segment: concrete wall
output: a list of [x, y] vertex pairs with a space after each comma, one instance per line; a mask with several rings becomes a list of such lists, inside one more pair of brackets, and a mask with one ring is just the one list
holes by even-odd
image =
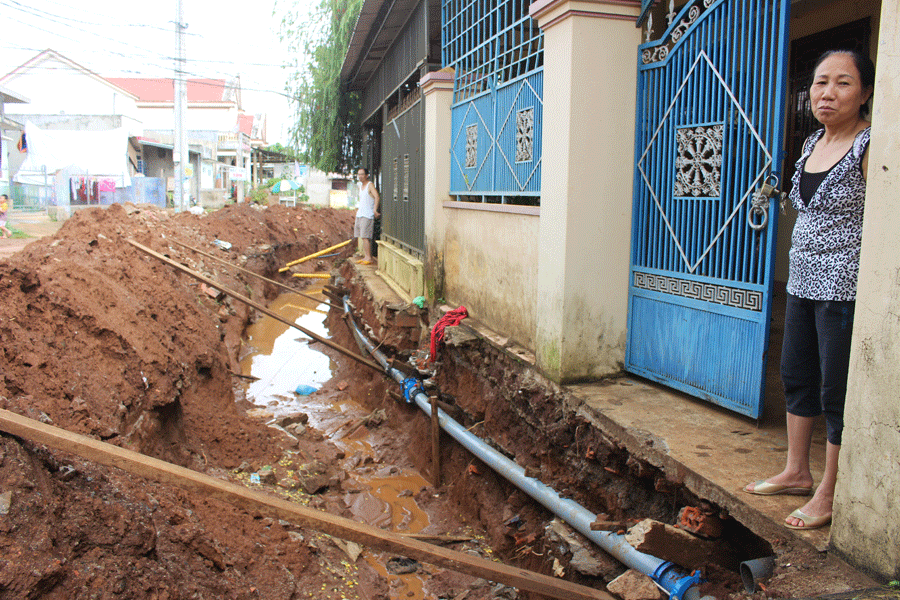
[[4, 81], [4, 86], [21, 94], [30, 99], [30, 104], [8, 104], [5, 111], [10, 115], [26, 113], [30, 114], [105, 115], [125, 115], [133, 121], [140, 121], [135, 100], [87, 72], [74, 69], [70, 64], [49, 57], [34, 68], [12, 76]]
[[900, 218], [900, 114], [896, 100], [900, 95], [900, 7], [895, 1], [885, 1], [882, 7], [871, 143], [870, 147], [864, 232], [843, 439], [831, 539], [833, 546], [851, 562], [875, 573], [885, 579], [900, 579], [900, 520], [896, 519], [900, 506], [900, 347], [900, 257], [896, 249]]
[[472, 316], [528, 348], [533, 348], [536, 318], [538, 239], [539, 217], [535, 214], [523, 214], [529, 207], [505, 207], [517, 212], [497, 212], [473, 209], [465, 203], [444, 204], [445, 230], [443, 256], [445, 298], [451, 303], [465, 305]]
[[41, 129], [52, 130], [85, 131], [107, 131], [124, 127], [130, 136], [140, 135], [143, 129], [142, 124], [129, 117], [122, 115], [106, 115], [40, 114], [20, 113], [14, 118], [24, 125], [28, 120]]

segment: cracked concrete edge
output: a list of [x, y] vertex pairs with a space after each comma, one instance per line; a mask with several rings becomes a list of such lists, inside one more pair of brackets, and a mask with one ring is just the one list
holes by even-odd
[[662, 470], [666, 477], [672, 481], [687, 488], [690, 492], [727, 510], [729, 515], [737, 520], [755, 534], [768, 541], [789, 539], [810, 549], [821, 552], [825, 549], [798, 535], [792, 531], [774, 522], [764, 514], [752, 508], [735, 495], [698, 474], [669, 455], [667, 448], [657, 448], [652, 434], [648, 437], [645, 432], [635, 432], [620, 425], [602, 413], [592, 409], [573, 392], [569, 392], [576, 400], [575, 414], [590, 423], [606, 435], [622, 444], [628, 453]]

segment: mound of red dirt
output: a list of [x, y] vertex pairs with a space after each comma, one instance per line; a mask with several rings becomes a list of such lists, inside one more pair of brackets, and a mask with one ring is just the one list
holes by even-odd
[[[244, 304], [220, 297], [190, 277], [130, 246], [130, 238], [191, 267], [232, 289], [264, 303], [266, 294], [276, 294], [274, 287], [193, 252], [176, 242], [211, 253], [256, 272], [275, 271], [287, 260], [315, 252], [347, 238], [352, 218], [350, 211], [290, 209], [282, 207], [260, 209], [243, 203], [200, 217], [186, 213], [174, 215], [152, 207], [116, 206], [79, 211], [54, 237], [41, 239], [0, 265], [0, 407], [178, 464], [202, 459], [230, 469], [261, 451], [254, 443], [259, 435], [236, 411], [229, 370], [235, 370], [237, 347], [250, 309]], [[232, 244], [226, 252], [214, 245], [215, 239]]]
[[[352, 211], [277, 207], [263, 208], [242, 203], [206, 215], [174, 214], [149, 206], [120, 205], [79, 211], [54, 236], [35, 241], [0, 265], [0, 408], [168, 461], [216, 474], [245, 462], [265, 465], [281, 454], [277, 436], [263, 424], [247, 419], [236, 403], [233, 383], [242, 333], [254, 311], [129, 245], [133, 239], [262, 304], [279, 292], [278, 288], [187, 249], [184, 244], [275, 279], [278, 266], [350, 238]], [[311, 568], [311, 548], [296, 527], [251, 515], [232, 507], [44, 449], [0, 433], [0, 598], [291, 598], [299, 592], [298, 578]], [[332, 259], [302, 265], [309, 270], [330, 268]], [[282, 281], [299, 288], [304, 284], [285, 276]]]

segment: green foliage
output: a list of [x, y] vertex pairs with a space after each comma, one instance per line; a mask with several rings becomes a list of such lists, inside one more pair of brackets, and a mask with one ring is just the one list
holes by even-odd
[[275, 143], [263, 149], [265, 150], [278, 153], [296, 159], [294, 160], [302, 161], [302, 158], [298, 152], [293, 148], [283, 146], [281, 143]]
[[255, 203], [260, 204], [265, 203], [269, 195], [269, 189], [265, 187], [256, 187], [249, 191], [248, 197], [249, 201]]
[[301, 14], [296, 10], [289, 11], [283, 20], [281, 38], [287, 45], [290, 56], [299, 57], [294, 65], [288, 65], [293, 70], [286, 85], [286, 91], [295, 101], [295, 120], [290, 130], [293, 144], [300, 149], [298, 158], [325, 172], [349, 173], [360, 160], [362, 143], [361, 100], [358, 93], [343, 91], [340, 79], [341, 68], [363, 0], [321, 0], [311, 14]]

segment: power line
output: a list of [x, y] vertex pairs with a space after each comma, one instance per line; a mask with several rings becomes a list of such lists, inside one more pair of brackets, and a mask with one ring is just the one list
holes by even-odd
[[[65, 18], [72, 21], [88, 25], [106, 26], [127, 27], [152, 29], [168, 33], [172, 33], [172, 29], [167, 27], [142, 23], [124, 23], [112, 15], [90, 11], [79, 8], [79, 13], [99, 16], [112, 20], [108, 24], [93, 22], [82, 21], [69, 16], [59, 15], [55, 15], [34, 7], [30, 7], [34, 10], [40, 11], [46, 14]], [[72, 8], [71, 5], [59, 3], [54, 0], [42, 0], [45, 2], [66, 8]], [[199, 34], [185, 32], [186, 35], [201, 37]]]
[[[144, 50], [145, 54], [135, 53], [137, 57], [145, 59], [156, 59], [157, 57], [149, 54], [151, 51], [133, 46], [95, 33], [83, 30], [79, 28], [60, 21], [54, 21], [50, 19], [53, 22], [73, 28], [80, 32], [92, 34], [101, 39], [118, 43], [129, 47], [133, 52], [135, 49]], [[44, 33], [48, 33], [45, 27], [42, 27], [26, 21], [20, 21], [20, 24], [36, 29]], [[83, 44], [85, 40], [77, 40], [54, 31], [53, 35], [70, 41], [79, 44]], [[17, 6], [12, 6], [6, 2], [0, 1], [0, 4], [23, 12], [27, 15], [32, 17], [37, 16]], [[125, 58], [133, 60], [135, 56], [121, 53], [107, 48], [106, 52]], [[163, 67], [155, 63], [153, 66], [167, 69], [171, 67]]]

